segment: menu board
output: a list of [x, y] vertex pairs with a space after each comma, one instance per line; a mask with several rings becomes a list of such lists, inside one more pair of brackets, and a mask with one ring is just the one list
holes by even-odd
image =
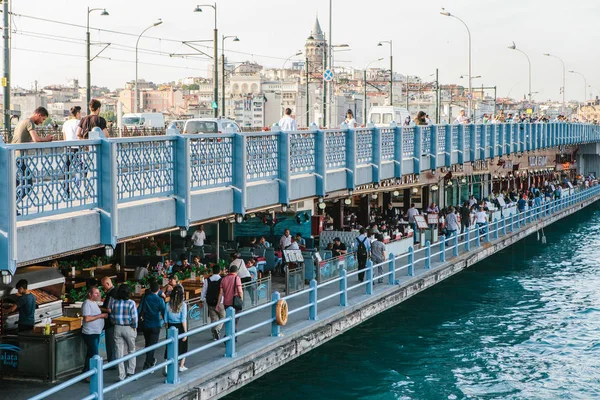
[[497, 200], [501, 208], [507, 207], [506, 206], [506, 202], [505, 204], [504, 198], [498, 197]]
[[414, 218], [414, 220], [418, 229], [428, 229], [428, 225], [423, 215], [415, 215]]
[[440, 215], [431, 213], [427, 215], [427, 220], [428, 224], [433, 225], [437, 225], [439, 222], [439, 216]]
[[567, 182], [567, 183], [569, 187], [569, 188], [573, 189], [573, 186], [571, 182]]
[[300, 250], [283, 250], [284, 256], [286, 261], [288, 262], [297, 263], [304, 262], [304, 259], [302, 255], [302, 251]]

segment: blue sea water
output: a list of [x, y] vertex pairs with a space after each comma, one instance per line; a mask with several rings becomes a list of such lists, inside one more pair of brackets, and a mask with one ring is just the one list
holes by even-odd
[[414, 399], [600, 399], [600, 211], [591, 207], [546, 229], [547, 244], [541, 244], [534, 235], [372, 319], [228, 396], [228, 400], [313, 399], [365, 399], [369, 400]]

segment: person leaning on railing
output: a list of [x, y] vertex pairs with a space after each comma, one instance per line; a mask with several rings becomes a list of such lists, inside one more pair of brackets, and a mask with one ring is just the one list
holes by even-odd
[[97, 127], [101, 129], [104, 133], [107, 138], [109, 135], [107, 128], [107, 124], [105, 119], [99, 115], [101, 108], [101, 102], [95, 99], [92, 99], [89, 104], [90, 114], [80, 120], [80, 123], [78, 128], [76, 134], [79, 139], [89, 139], [89, 133], [93, 128]]
[[[18, 123], [15, 129], [11, 143], [14, 144], [22, 144], [36, 142], [50, 142], [54, 139], [54, 135], [48, 135], [43, 137], [37, 133], [35, 127], [42, 124], [48, 118], [48, 111], [43, 107], [38, 107], [29, 118], [23, 120]], [[30, 193], [33, 182], [31, 177], [24, 179], [27, 175], [27, 162], [20, 152], [17, 152], [17, 158], [16, 163], [17, 167], [20, 171], [17, 172], [17, 199], [21, 199]]]

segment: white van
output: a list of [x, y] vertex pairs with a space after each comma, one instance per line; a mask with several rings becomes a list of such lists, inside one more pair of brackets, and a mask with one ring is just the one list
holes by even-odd
[[222, 117], [217, 118], [196, 118], [185, 121], [183, 132], [185, 134], [209, 134], [234, 133], [241, 132], [239, 125], [234, 121], [230, 119]]
[[403, 125], [406, 118], [410, 116], [409, 111], [405, 108], [394, 106], [375, 106], [370, 109], [369, 113], [368, 122], [372, 122], [378, 127], [384, 127], [388, 126], [393, 120], [398, 126]]
[[165, 121], [162, 113], [130, 113], [128, 114], [124, 114], [122, 118], [122, 123], [123, 127], [132, 128], [164, 128]]

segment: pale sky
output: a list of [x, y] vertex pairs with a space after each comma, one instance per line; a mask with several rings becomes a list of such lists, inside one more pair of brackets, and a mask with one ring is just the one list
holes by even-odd
[[[558, 59], [543, 56], [543, 52], [554, 54], [564, 59], [567, 71], [574, 70], [585, 75], [588, 81], [588, 97], [599, 95], [600, 79], [595, 73], [598, 69], [600, 34], [597, 25], [600, 15], [599, 0], [422, 0], [333, 0], [333, 44], [349, 44], [352, 51], [336, 54], [340, 66], [362, 67], [383, 56], [385, 60], [371, 65], [388, 68], [389, 47], [376, 47], [379, 40], [394, 40], [394, 70], [403, 74], [417, 75], [426, 80], [439, 68], [441, 84], [458, 83], [467, 86], [467, 80], [458, 77], [468, 72], [467, 31], [458, 20], [439, 15], [441, 7], [463, 19], [472, 31], [472, 74], [483, 76], [473, 80], [473, 86], [498, 86], [498, 97], [522, 98], [527, 92], [527, 60], [522, 54], [506, 48], [513, 41], [530, 56], [532, 64], [532, 89], [534, 100], [561, 99], [562, 65]], [[92, 62], [92, 84], [113, 88], [121, 87], [135, 76], [134, 51], [137, 35], [160, 17], [164, 23], [148, 31], [140, 41], [139, 77], [159, 83], [191, 76], [208, 76], [208, 66], [213, 60], [171, 58], [168, 54], [194, 52], [179, 42], [195, 40], [212, 40], [214, 21], [213, 8], [203, 7], [203, 13], [192, 13], [197, 2], [185, 0], [82, 0], [28, 0], [13, 2], [13, 13], [86, 26], [86, 6], [106, 8], [111, 16], [101, 16], [99, 11], [91, 13], [92, 41], [114, 43], [101, 56]], [[323, 30], [329, 35], [329, 0], [218, 0], [219, 55], [222, 35], [238, 35], [241, 42], [226, 41], [226, 55], [231, 62], [255, 61], [267, 67], [281, 67], [285, 59], [304, 47], [317, 13]], [[30, 89], [36, 79], [40, 86], [51, 84], [66, 84], [68, 79], [77, 78], [85, 86], [85, 28], [57, 24], [14, 15], [13, 23], [12, 84]], [[582, 76], [566, 72], [566, 100], [583, 100], [584, 85]], [[134, 34], [130, 36], [98, 31], [94, 27]], [[147, 50], [164, 53], [150, 55]]]

